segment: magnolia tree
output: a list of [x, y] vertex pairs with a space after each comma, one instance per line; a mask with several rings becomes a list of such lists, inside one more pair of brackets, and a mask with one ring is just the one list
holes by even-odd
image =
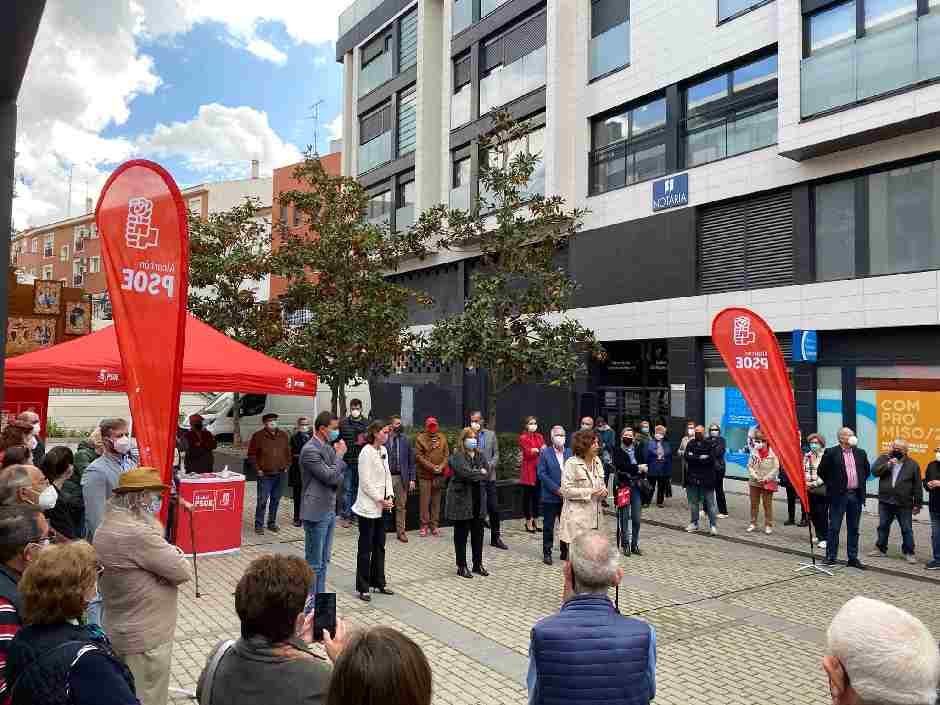
[[426, 305], [431, 300], [388, 279], [404, 258], [423, 258], [429, 253], [426, 245], [432, 233], [428, 219], [423, 219], [408, 232], [392, 233], [387, 224], [377, 225], [364, 220], [368, 199], [365, 189], [352, 178], [328, 175], [317, 157], [309, 155], [293, 174], [307, 188], [280, 193], [279, 202], [299, 210], [311, 234], [292, 232], [284, 227], [276, 256], [278, 271], [289, 280], [283, 303], [288, 324], [277, 348], [279, 356], [297, 366], [314, 372], [332, 389], [333, 413], [346, 414], [345, 386], [361, 382], [373, 374], [388, 374], [396, 361], [412, 352], [417, 338], [407, 330], [410, 302]]
[[[189, 217], [190, 248], [188, 308], [194, 315], [221, 332], [247, 346], [260, 351], [269, 351], [280, 341], [282, 334], [281, 318], [276, 307], [259, 299], [257, 289], [260, 282], [274, 273], [274, 264], [270, 243], [270, 223], [259, 214], [260, 202], [256, 199], [248, 199], [228, 211], [209, 214], [205, 220], [191, 213]], [[233, 407], [234, 444], [241, 445], [239, 416], [240, 398], [236, 392]]]
[[565, 209], [564, 199], [529, 191], [541, 156], [526, 149], [530, 124], [514, 121], [506, 112], [494, 116], [492, 132], [481, 142], [480, 193], [476, 208], [468, 212], [438, 207], [424, 214], [420, 226], [439, 235], [438, 246], [444, 249], [480, 249], [480, 262], [471, 277], [468, 296], [461, 314], [438, 320], [421, 341], [422, 355], [440, 362], [479, 369], [488, 376], [487, 419], [495, 429], [498, 399], [515, 385], [530, 382], [558, 385], [569, 385], [591, 357], [602, 358], [604, 354], [592, 331], [564, 315], [577, 284], [556, 261], [578, 231], [585, 211]]

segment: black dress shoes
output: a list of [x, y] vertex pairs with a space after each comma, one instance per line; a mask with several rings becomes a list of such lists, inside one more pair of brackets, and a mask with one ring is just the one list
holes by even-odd
[[385, 587], [381, 587], [383, 588], [373, 588], [373, 591], [380, 594], [385, 595], [394, 595], [395, 593], [391, 590], [390, 590]]
[[491, 546], [498, 549], [504, 550], [508, 550], [508, 546], [499, 538], [497, 538], [491, 541]]
[[457, 569], [457, 575], [461, 577], [468, 578], [468, 579], [473, 577], [470, 571], [466, 567], [462, 567]]
[[548, 566], [552, 566], [553, 565], [553, 561], [551, 556], [547, 556], [543, 557], [543, 563]]
[[371, 596], [367, 593], [359, 593], [359, 599], [365, 602], [370, 602], [371, 600]]
[[631, 553], [635, 555], [641, 556], [643, 555], [641, 551], [638, 546], [634, 544], [631, 548]]
[[847, 567], [854, 568], [858, 570], [866, 570], [866, 567], [857, 559], [851, 559], [847, 561]]
[[476, 568], [475, 569], [474, 567], [473, 572], [483, 577], [485, 577], [489, 576], [489, 572], [483, 567], [481, 566]]

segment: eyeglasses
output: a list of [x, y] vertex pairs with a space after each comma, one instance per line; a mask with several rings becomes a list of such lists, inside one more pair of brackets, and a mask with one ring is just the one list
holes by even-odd
[[44, 536], [42, 537], [38, 537], [28, 542], [28, 546], [30, 544], [39, 546], [43, 548], [47, 547], [53, 543], [52, 537], [48, 536]]

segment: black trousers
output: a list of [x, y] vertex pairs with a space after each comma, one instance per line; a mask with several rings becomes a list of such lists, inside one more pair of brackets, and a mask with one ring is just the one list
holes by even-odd
[[538, 511], [540, 487], [537, 484], [532, 486], [523, 485], [523, 510], [525, 519], [529, 520], [537, 518], [539, 513]]
[[496, 480], [484, 482], [486, 494], [486, 508], [488, 516], [490, 528], [491, 543], [497, 541], [500, 537], [500, 516], [498, 508], [498, 502]]
[[826, 540], [828, 535], [829, 525], [829, 501], [827, 496], [823, 495], [817, 495], [810, 493], [808, 497], [810, 506], [810, 513], [817, 540]]
[[717, 478], [715, 491], [717, 508], [717, 513], [727, 515], [728, 513], [726, 498], [724, 488], [724, 481], [726, 470], [723, 469], [717, 472]]
[[[563, 504], [561, 502], [555, 503], [542, 502], [543, 524], [543, 557], [551, 557], [553, 551], [555, 524], [560, 516]], [[561, 560], [568, 560], [568, 545], [565, 541], [560, 541], [560, 556]]]
[[[796, 505], [799, 499], [796, 491], [788, 482], [785, 487], [787, 495], [788, 517], [788, 521], [795, 522], [795, 515]], [[803, 509], [802, 504], [800, 501], [801, 515], [801, 522], [805, 517], [805, 512]]]
[[371, 587], [376, 588], [386, 588], [385, 567], [385, 527], [384, 516], [375, 519], [358, 517], [359, 531], [356, 582], [356, 590], [360, 593], [367, 593]]
[[300, 513], [302, 502], [302, 485], [298, 483], [292, 487], [293, 509], [293, 518], [295, 522], [300, 520]]
[[468, 534], [471, 544], [473, 568], [478, 569], [482, 567], [483, 541], [484, 528], [482, 518], [478, 517], [454, 522], [454, 541], [456, 562], [457, 568], [467, 568], [466, 548]]
[[671, 477], [657, 477], [652, 479], [656, 485], [656, 501], [658, 505], [662, 505], [665, 498], [671, 496]]

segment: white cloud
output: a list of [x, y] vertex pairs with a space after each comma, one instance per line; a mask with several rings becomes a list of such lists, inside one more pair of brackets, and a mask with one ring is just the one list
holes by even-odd
[[288, 58], [286, 53], [282, 52], [269, 42], [261, 39], [254, 38], [249, 41], [246, 46], [246, 50], [259, 58], [267, 60], [278, 65], [282, 65], [286, 64]]
[[155, 157], [182, 157], [192, 170], [222, 178], [230, 178], [247, 175], [251, 159], [259, 159], [266, 173], [279, 166], [300, 161], [302, 156], [297, 147], [281, 140], [271, 127], [266, 113], [247, 107], [228, 107], [217, 104], [202, 105], [195, 118], [185, 122], [175, 122], [169, 125], [158, 124], [152, 132], [138, 140], [138, 150], [145, 155]]
[[327, 129], [332, 140], [341, 139], [342, 137], [343, 117], [341, 112], [327, 125]]

